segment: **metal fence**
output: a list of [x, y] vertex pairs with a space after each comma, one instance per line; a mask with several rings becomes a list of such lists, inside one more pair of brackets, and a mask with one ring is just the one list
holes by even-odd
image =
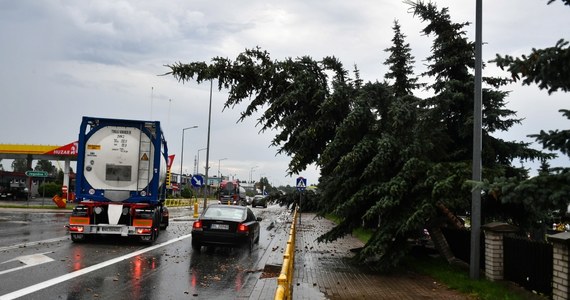
[[[525, 237], [505, 235], [503, 239], [503, 255], [504, 279], [515, 283], [529, 290], [545, 295], [552, 295], [553, 267], [553, 249], [552, 244], [545, 242], [537, 241], [533, 241]], [[470, 231], [445, 228], [441, 229], [455, 257], [469, 264], [470, 258]], [[485, 245], [484, 236], [482, 232], [481, 253], [481, 269], [485, 269], [485, 261], [484, 249]]]
[[504, 261], [504, 279], [518, 284], [529, 290], [548, 295], [552, 295], [553, 265], [553, 249], [552, 245], [546, 242], [532, 241], [524, 237], [505, 236], [503, 241]]

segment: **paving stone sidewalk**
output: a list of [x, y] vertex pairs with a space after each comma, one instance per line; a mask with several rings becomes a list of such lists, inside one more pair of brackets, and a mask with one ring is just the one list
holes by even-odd
[[428, 277], [419, 274], [402, 272], [396, 275], [381, 275], [363, 267], [354, 266], [349, 260], [354, 254], [349, 250], [363, 246], [363, 243], [354, 237], [349, 236], [331, 243], [317, 243], [316, 238], [334, 226], [334, 222], [321, 218], [316, 218], [315, 214], [307, 213], [302, 213], [300, 223], [297, 228], [294, 281], [293, 288], [293, 299], [432, 299], [472, 299], [456, 291], [451, 290]]

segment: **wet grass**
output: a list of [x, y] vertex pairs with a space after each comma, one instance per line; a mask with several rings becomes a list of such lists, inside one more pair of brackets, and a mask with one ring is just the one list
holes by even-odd
[[540, 296], [528, 291], [509, 282], [492, 282], [483, 278], [474, 280], [469, 277], [469, 271], [467, 267], [459, 265], [447, 263], [443, 258], [436, 256], [430, 256], [426, 255], [420, 256], [409, 255], [403, 263], [412, 270], [418, 273], [426, 275], [443, 284], [451, 289], [456, 290], [468, 296], [473, 299], [492, 300], [497, 299], [513, 300], [536, 299], [549, 299], [546, 297]]

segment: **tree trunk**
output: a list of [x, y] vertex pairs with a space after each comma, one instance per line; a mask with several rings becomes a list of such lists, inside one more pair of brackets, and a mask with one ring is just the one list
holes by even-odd
[[443, 234], [440, 227], [434, 226], [436, 227], [432, 227], [428, 228], [429, 233], [432, 240], [434, 244], [435, 249], [445, 258], [448, 263], [450, 263], [456, 260], [456, 259], [447, 242], [444, 235]]
[[454, 228], [458, 229], [462, 229], [464, 228], [464, 224], [460, 218], [459, 218], [452, 212], [442, 203], [438, 202], [436, 205], [440, 211], [441, 211], [448, 221]]

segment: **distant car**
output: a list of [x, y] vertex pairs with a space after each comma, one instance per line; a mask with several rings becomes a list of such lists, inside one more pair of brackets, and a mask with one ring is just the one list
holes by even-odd
[[26, 188], [10, 188], [8, 189], [4, 189], [0, 191], [0, 198], [3, 198], [11, 200], [19, 200], [17, 199], [23, 200], [27, 200], [29, 195], [28, 194], [28, 189]]
[[192, 248], [196, 251], [200, 251], [202, 246], [212, 246], [235, 247], [247, 246], [251, 252], [254, 244], [259, 242], [260, 232], [260, 224], [261, 218], [255, 216], [252, 210], [243, 206], [214, 204], [207, 207], [193, 224], [192, 231]]
[[253, 197], [251, 204], [252, 207], [262, 206], [265, 208], [267, 208], [267, 200], [266, 196], [261, 195], [257, 195]]

